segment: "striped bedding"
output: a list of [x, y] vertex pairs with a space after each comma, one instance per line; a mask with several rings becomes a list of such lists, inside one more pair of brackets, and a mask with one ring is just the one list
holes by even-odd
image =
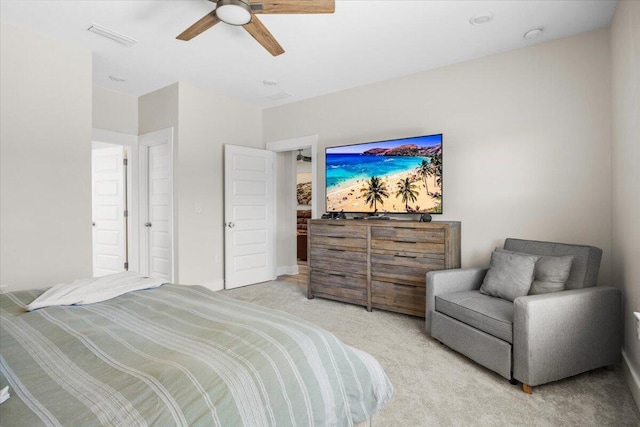
[[107, 301], [91, 305], [50, 307], [26, 313], [24, 307], [44, 291], [22, 291], [0, 295], [0, 388], [9, 385], [11, 397], [0, 405], [0, 423], [3, 427], [44, 425], [59, 426], [278, 426], [349, 426], [369, 418], [392, 396], [393, 388], [382, 368], [372, 356], [344, 344], [327, 331], [292, 315], [228, 298], [198, 286], [183, 286], [167, 284], [155, 289], [132, 292]]

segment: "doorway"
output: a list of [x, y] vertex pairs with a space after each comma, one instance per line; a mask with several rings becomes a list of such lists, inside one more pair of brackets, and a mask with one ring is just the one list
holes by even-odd
[[[317, 143], [318, 138], [317, 134], [266, 143], [266, 148], [277, 153], [279, 158], [278, 179], [278, 192], [292, 193], [292, 197], [278, 195], [278, 218], [291, 218], [291, 221], [278, 221], [277, 232], [279, 242], [277, 254], [277, 275], [295, 275], [299, 273], [297, 246], [300, 239], [300, 245], [304, 245], [304, 237], [299, 237], [298, 229], [297, 172], [298, 159], [305, 165], [301, 167], [302, 179], [310, 183], [311, 191], [311, 201], [305, 200], [309, 204], [300, 209], [307, 211], [308, 218], [302, 219], [305, 221], [310, 218], [317, 218], [319, 214], [318, 169]], [[285, 167], [281, 168], [281, 164], [289, 164], [289, 158], [292, 162], [292, 168]], [[290, 188], [292, 181], [295, 187]], [[291, 170], [291, 176], [282, 176], [289, 174]]]

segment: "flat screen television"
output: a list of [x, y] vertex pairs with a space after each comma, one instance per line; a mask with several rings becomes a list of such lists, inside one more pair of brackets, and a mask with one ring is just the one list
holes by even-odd
[[421, 213], [442, 214], [442, 134], [431, 135], [326, 148], [325, 152], [326, 168], [326, 212], [395, 214], [404, 213]]

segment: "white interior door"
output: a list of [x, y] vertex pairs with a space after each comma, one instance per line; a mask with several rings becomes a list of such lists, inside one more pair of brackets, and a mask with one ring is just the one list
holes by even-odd
[[142, 208], [143, 214], [141, 218], [143, 223], [142, 231], [141, 266], [141, 273], [151, 277], [161, 278], [174, 282], [173, 214], [173, 182], [172, 149], [171, 139], [172, 131], [168, 130], [142, 135], [140, 141], [142, 166], [141, 168], [142, 178], [141, 192], [144, 199]]
[[124, 155], [124, 146], [115, 146], [107, 148], [92, 149], [92, 206], [93, 228], [93, 276], [97, 277], [119, 272], [125, 270], [126, 254], [125, 202]]
[[275, 279], [275, 215], [274, 152], [231, 145], [225, 145], [225, 206], [225, 289], [233, 288]]

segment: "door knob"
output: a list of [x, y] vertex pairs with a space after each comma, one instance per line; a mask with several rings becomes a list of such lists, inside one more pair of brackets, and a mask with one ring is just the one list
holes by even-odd
[[228, 222], [227, 225], [229, 228], [234, 228], [235, 226], [236, 225], [232, 222]]
[[145, 227], [150, 227], [152, 226], [151, 222], [146, 222], [145, 225]]

